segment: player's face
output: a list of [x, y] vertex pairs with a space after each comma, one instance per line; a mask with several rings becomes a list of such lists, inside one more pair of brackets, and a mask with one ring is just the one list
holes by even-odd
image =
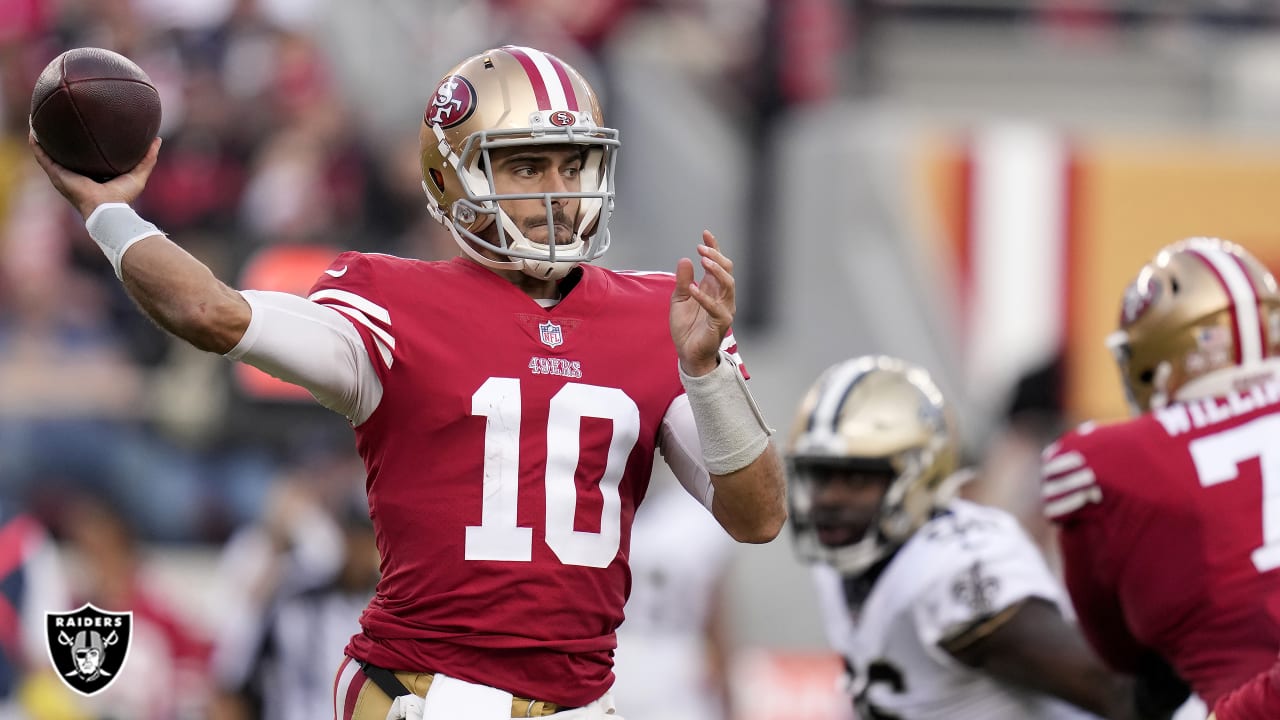
[[[582, 153], [577, 147], [566, 145], [553, 145], [544, 147], [517, 147], [496, 149], [492, 154], [495, 191], [500, 194], [581, 192]], [[549, 244], [548, 214], [545, 202], [540, 199], [502, 201], [501, 207], [529, 240], [538, 243]], [[553, 199], [551, 217], [556, 245], [571, 243], [580, 200], [576, 198]]]
[[813, 493], [813, 520], [818, 539], [824, 546], [835, 547], [848, 545], [860, 541], [875, 520], [893, 476], [888, 472], [873, 472], [834, 467], [812, 468], [807, 472]]

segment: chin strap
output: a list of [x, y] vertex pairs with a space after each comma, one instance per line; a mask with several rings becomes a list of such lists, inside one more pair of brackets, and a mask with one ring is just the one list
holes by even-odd
[[520, 269], [525, 274], [541, 280], [547, 280], [558, 281], [562, 279], [575, 267], [577, 263], [541, 261], [537, 260], [525, 259]]
[[[537, 279], [558, 281], [563, 278], [580, 263], [576, 262], [542, 260], [530, 258], [513, 258], [509, 260], [498, 260], [485, 255], [478, 250], [473, 243], [461, 234], [456, 222], [444, 215], [435, 212], [433, 207], [432, 215], [446, 227], [458, 246], [462, 249], [467, 256], [486, 267], [499, 270], [517, 270]], [[520, 232], [503, 212], [498, 210], [507, 236], [516, 238], [508, 244], [509, 248], [534, 251], [548, 247], [544, 244], [536, 243], [531, 241]], [[572, 245], [564, 246], [564, 250], [579, 253], [585, 242], [579, 237]]]
[[[527, 258], [517, 258], [513, 261], [519, 263], [519, 269], [525, 274], [540, 280], [558, 281], [567, 275], [578, 262], [555, 261]], [[532, 241], [520, 231], [506, 213], [499, 208], [498, 213], [500, 222], [508, 240], [508, 249], [546, 253], [549, 257], [551, 250], [549, 245]], [[579, 235], [571, 244], [564, 246], [556, 246], [556, 250], [580, 254], [585, 243]]]

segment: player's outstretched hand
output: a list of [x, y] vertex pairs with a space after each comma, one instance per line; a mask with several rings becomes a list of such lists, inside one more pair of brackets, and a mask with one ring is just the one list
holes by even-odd
[[710, 231], [704, 231], [697, 250], [704, 273], [700, 282], [695, 282], [693, 262], [686, 257], [677, 262], [676, 285], [672, 295], [669, 320], [672, 337], [684, 372], [691, 376], [705, 375], [716, 367], [719, 348], [732, 323], [736, 308], [732, 261], [720, 251], [717, 240]]
[[54, 187], [86, 218], [101, 204], [111, 202], [131, 203], [142, 191], [156, 163], [161, 142], [159, 138], [155, 139], [144, 158], [130, 171], [101, 184], [92, 179], [69, 170], [52, 160], [39, 145], [34, 136], [29, 134], [28, 141], [37, 161], [49, 177]]

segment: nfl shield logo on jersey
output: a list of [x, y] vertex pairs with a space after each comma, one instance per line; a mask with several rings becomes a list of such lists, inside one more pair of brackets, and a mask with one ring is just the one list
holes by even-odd
[[47, 648], [50, 659], [64, 683], [74, 691], [86, 696], [91, 696], [107, 688], [115, 679], [127, 660], [131, 636], [132, 612], [107, 612], [87, 603], [75, 611], [64, 613], [46, 612]]
[[539, 323], [540, 338], [541, 342], [551, 348], [557, 347], [563, 344], [563, 337], [561, 325], [549, 321], [544, 323]]

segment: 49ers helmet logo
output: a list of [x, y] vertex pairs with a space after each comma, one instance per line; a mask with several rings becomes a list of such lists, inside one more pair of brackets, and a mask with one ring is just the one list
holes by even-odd
[[445, 77], [437, 88], [431, 101], [424, 113], [424, 123], [446, 129], [464, 122], [471, 116], [476, 106], [476, 92], [473, 85], [464, 77], [456, 74]]
[[66, 613], [46, 612], [47, 649], [52, 663], [63, 682], [72, 690], [86, 696], [97, 694], [113, 683], [127, 660], [132, 630], [132, 612], [107, 612], [87, 603], [75, 611]]
[[574, 114], [568, 111], [560, 110], [550, 114], [549, 119], [552, 124], [558, 127], [563, 127], [576, 124], [576, 118]]
[[1122, 328], [1127, 328], [1139, 320], [1153, 304], [1159, 300], [1163, 292], [1162, 284], [1160, 279], [1144, 272], [1141, 276], [1127, 287], [1123, 295], [1120, 318], [1120, 324]]

